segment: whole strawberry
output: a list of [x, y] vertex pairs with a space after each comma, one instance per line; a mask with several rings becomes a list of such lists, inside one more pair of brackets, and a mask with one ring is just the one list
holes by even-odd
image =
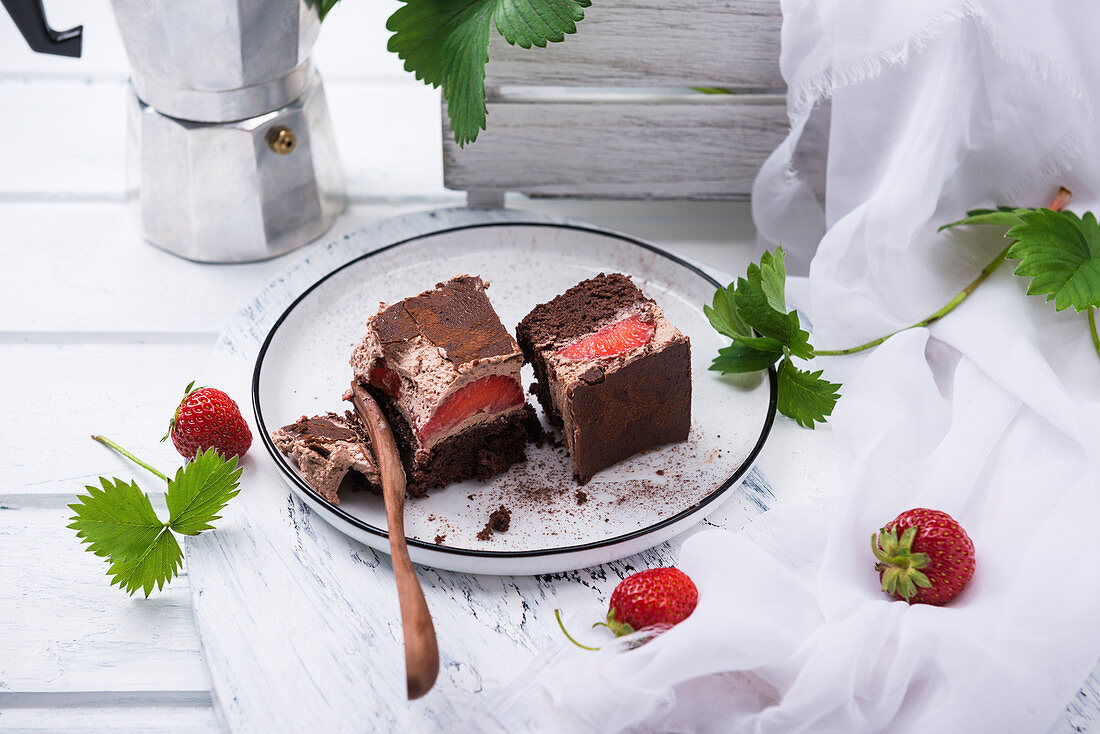
[[976, 564], [974, 545], [964, 529], [947, 513], [937, 510], [917, 508], [902, 513], [872, 537], [872, 546], [884, 591], [911, 604], [918, 603], [938, 605], [948, 602], [960, 593], [973, 576]]
[[652, 626], [672, 626], [686, 619], [695, 609], [698, 599], [698, 589], [685, 573], [675, 568], [656, 568], [633, 574], [621, 581], [612, 594], [606, 624], [618, 637]]
[[179, 453], [188, 460], [193, 459], [198, 452], [213, 448], [226, 459], [245, 454], [251, 445], [252, 434], [236, 403], [223, 391], [207, 387], [193, 388], [194, 381], [185, 388], [185, 396], [177, 408], [171, 421], [168, 435]]

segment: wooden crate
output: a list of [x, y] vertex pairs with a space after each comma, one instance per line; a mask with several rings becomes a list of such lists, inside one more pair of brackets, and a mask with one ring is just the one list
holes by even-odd
[[[762, 161], [786, 135], [788, 124], [778, 63], [781, 14], [776, 0], [712, 0], [664, 3], [629, 0], [595, 0], [576, 34], [543, 49], [521, 50], [494, 34], [487, 71], [488, 129], [463, 149], [455, 144], [444, 113], [443, 148], [445, 186], [471, 192], [471, 203], [496, 203], [509, 190], [532, 195], [637, 198], [745, 199]], [[703, 94], [690, 87], [719, 87], [737, 90], [731, 95]], [[571, 142], [563, 145], [562, 130], [568, 130]]]

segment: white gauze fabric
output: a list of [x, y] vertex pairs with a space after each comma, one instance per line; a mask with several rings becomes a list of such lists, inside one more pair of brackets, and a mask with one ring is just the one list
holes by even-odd
[[[832, 506], [771, 510], [740, 534], [712, 529], [686, 540], [679, 564], [700, 586], [700, 604], [690, 619], [639, 648], [553, 654], [510, 701], [518, 715], [501, 725], [510, 731], [643, 732], [1042, 732], [1055, 722], [1100, 655], [1100, 571], [1086, 550], [1100, 522], [1100, 365], [1082, 316], [1025, 295], [1026, 282], [1012, 275], [1010, 262], [944, 321], [897, 335], [872, 352], [816, 362], [845, 387], [831, 423], [845, 458]], [[754, 216], [764, 238], [783, 243], [797, 277], [788, 285], [788, 297], [814, 325], [813, 343], [821, 349], [852, 346], [916, 322], [959, 292], [1004, 245], [1003, 230], [934, 232], [970, 208], [1000, 204], [1043, 206], [1063, 183], [1076, 194], [1071, 209], [1094, 209], [1100, 190], [1096, 111], [1100, 97], [1100, 49], [1096, 7], [1088, 2], [892, 2], [888, 0], [783, 0], [782, 70], [787, 81], [792, 133], [763, 167], [754, 189]], [[968, 589], [947, 607], [891, 602], [879, 589], [870, 549], [870, 534], [904, 509], [922, 506], [947, 510], [967, 528], [978, 550], [977, 572]]]

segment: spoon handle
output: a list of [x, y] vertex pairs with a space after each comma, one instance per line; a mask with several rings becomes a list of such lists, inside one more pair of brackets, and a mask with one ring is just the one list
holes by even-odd
[[375, 400], [361, 385], [353, 382], [351, 392], [352, 402], [369, 435], [380, 469], [387, 520], [387, 529], [402, 621], [407, 675], [407, 693], [409, 700], [421, 697], [431, 689], [438, 675], [440, 663], [436, 635], [430, 613], [406, 546], [403, 515], [406, 487], [406, 478], [390, 427]]

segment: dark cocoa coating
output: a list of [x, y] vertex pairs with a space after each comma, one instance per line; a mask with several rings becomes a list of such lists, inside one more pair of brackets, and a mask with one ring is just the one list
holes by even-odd
[[424, 496], [428, 489], [445, 487], [453, 483], [474, 477], [485, 480], [526, 459], [525, 450], [529, 436], [537, 435], [538, 421], [533, 408], [526, 403], [521, 410], [513, 411], [449, 437], [432, 447], [427, 457], [418, 463], [414, 454], [419, 443], [414, 437], [413, 431], [390, 397], [377, 388], [368, 385], [367, 389], [378, 402], [390, 425], [405, 468], [408, 494], [413, 497]]
[[373, 319], [373, 327], [382, 343], [402, 342], [420, 336], [445, 351], [448, 360], [457, 365], [471, 362], [475, 360], [516, 353], [516, 344], [501, 322], [484, 291], [488, 286], [477, 276], [462, 275], [438, 284], [436, 288], [406, 299], [383, 310]]
[[308, 443], [320, 442], [357, 440], [358, 434], [349, 428], [346, 420], [333, 413], [329, 413], [324, 416], [319, 416], [310, 418], [304, 416], [294, 423], [284, 427], [283, 430], [294, 439]]
[[636, 287], [628, 276], [618, 273], [602, 274], [585, 280], [548, 302], [535, 307], [517, 326], [517, 340], [525, 356], [539, 348], [560, 347], [598, 330], [630, 307], [651, 301]]
[[642, 451], [687, 439], [690, 428], [691, 393], [690, 344], [686, 337], [680, 337], [658, 350], [634, 360], [607, 374], [602, 382], [591, 384], [579, 379], [567, 389], [567, 408], [573, 420], [574, 434], [572, 453], [575, 475], [582, 485], [598, 471]]

